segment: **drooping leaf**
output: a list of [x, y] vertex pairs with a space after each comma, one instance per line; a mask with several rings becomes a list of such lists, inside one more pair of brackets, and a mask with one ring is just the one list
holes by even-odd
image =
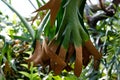
[[95, 47], [91, 41], [92, 40], [88, 40], [87, 42], [86, 40], [85, 46], [88, 51], [96, 58], [94, 59], [100, 60], [102, 56], [102, 54], [98, 52], [98, 51]]
[[42, 46], [39, 40], [36, 40], [36, 42], [35, 46], [36, 44], [35, 49], [32, 56], [27, 60], [26, 60], [28, 63], [33, 62], [34, 65], [36, 65], [40, 64], [44, 66], [44, 62], [43, 61], [49, 60], [49, 58], [46, 54], [43, 48], [42, 47]]
[[74, 70], [74, 74], [78, 77], [79, 77], [82, 71], [82, 64], [83, 66], [82, 59], [82, 46], [78, 47], [75, 48], [76, 52], [76, 57]]
[[82, 52], [83, 58], [83, 65], [86, 67], [90, 61], [91, 59], [91, 54], [84, 46], [83, 48], [83, 54]]
[[[55, 75], [56, 75], [60, 74], [63, 69], [65, 68], [66, 64], [64, 61], [65, 60], [62, 60], [59, 56], [54, 53], [54, 51], [57, 51], [55, 50], [52, 51], [50, 48], [50, 46], [49, 48], [45, 40], [44, 41], [43, 43], [45, 44], [43, 45], [47, 54], [50, 58], [50, 63], [52, 67], [53, 72], [54, 70]], [[53, 47], [54, 47], [54, 46], [53, 45]]]

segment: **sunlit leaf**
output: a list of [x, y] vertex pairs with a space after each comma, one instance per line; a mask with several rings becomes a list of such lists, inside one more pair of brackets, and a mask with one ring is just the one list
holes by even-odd
[[26, 72], [20, 71], [19, 72], [19, 73], [29, 78], [30, 76], [30, 74]]

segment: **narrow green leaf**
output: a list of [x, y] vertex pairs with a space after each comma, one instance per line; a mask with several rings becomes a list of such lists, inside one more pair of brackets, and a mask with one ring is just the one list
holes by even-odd
[[80, 33], [79, 35], [79, 30], [78, 29], [74, 27], [72, 33], [72, 39], [74, 43], [75, 47], [76, 45], [77, 47], [82, 45], [82, 39]]
[[65, 36], [63, 41], [63, 45], [65, 49], [68, 49], [69, 44], [71, 36], [71, 26], [69, 24], [66, 28], [65, 32]]
[[53, 76], [53, 79], [56, 80], [61, 80], [63, 79], [59, 76]]
[[27, 77], [30, 78], [30, 74], [26, 72], [20, 71], [18, 72], [21, 74], [22, 74]]
[[16, 14], [20, 19], [25, 26], [29, 32], [33, 40], [35, 39], [35, 33], [32, 27], [32, 26], [29, 25], [25, 18], [22, 17], [13, 7], [4, 0], [0, 0], [3, 1], [15, 14], [16, 12]]
[[49, 19], [48, 20], [50, 12], [48, 12], [40, 24], [37, 30], [36, 38], [38, 38], [39, 40], [40, 35], [41, 35], [44, 28]]
[[75, 76], [70, 74], [63, 79], [65, 80], [80, 80]]
[[23, 36], [13, 36], [15, 35], [11, 36], [12, 37], [15, 39], [18, 39], [24, 41], [28, 41], [26, 42], [32, 41], [30, 39]]
[[37, 78], [38, 74], [39, 73], [35, 73], [33, 74], [32, 75], [33, 80], [34, 79]]
[[45, 0], [41, 0], [43, 3], [44, 5], [46, 3]]
[[28, 65], [26, 64], [19, 64], [23, 67], [28, 68]]
[[40, 7], [42, 5], [39, 0], [36, 0], [38, 7]]

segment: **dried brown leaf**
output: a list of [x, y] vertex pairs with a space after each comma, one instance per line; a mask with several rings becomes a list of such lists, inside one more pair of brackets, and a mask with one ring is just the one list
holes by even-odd
[[36, 10], [35, 12], [38, 12], [42, 10], [50, 9], [50, 16], [51, 14], [50, 21], [51, 25], [53, 25], [55, 21], [55, 19], [59, 10], [61, 2], [61, 0], [51, 0], [43, 6]]
[[36, 40], [35, 48], [32, 56], [28, 57], [30, 58], [25, 61], [30, 62], [31, 62], [35, 59], [36, 59], [39, 54], [40, 51], [41, 53], [42, 49], [41, 50], [42, 46], [43, 45], [41, 45], [39, 40]]
[[66, 58], [66, 51], [64, 47], [62, 45], [60, 48], [59, 55], [58, 55], [64, 62]]
[[68, 53], [66, 57], [66, 63], [68, 63], [69, 62], [71, 57], [73, 54], [75, 50], [75, 49], [74, 45], [70, 43], [68, 49]]
[[82, 71], [82, 46], [78, 47], [75, 47], [76, 53], [76, 57], [74, 69], [74, 74], [78, 77], [79, 77]]
[[27, 60], [26, 60], [29, 64], [30, 67], [30, 62], [33, 62], [35, 67], [36, 66], [39, 64], [41, 64], [43, 67], [48, 65], [49, 59], [49, 58], [45, 52], [44, 48], [42, 48], [42, 45], [41, 45], [39, 40], [36, 40], [36, 44], [34, 52], [32, 56]]
[[6, 61], [5, 64], [4, 72], [5, 76], [10, 75], [10, 76], [15, 75], [8, 61]]
[[59, 56], [52, 52], [56, 52], [51, 50], [50, 49], [46, 43], [45, 39], [43, 42], [45, 44], [43, 45], [45, 49], [45, 51], [50, 58], [50, 62], [51, 68], [54, 72], [56, 76], [57, 75], [60, 74], [63, 69], [65, 68], [66, 64]]
[[85, 48], [87, 47], [83, 47], [83, 54], [82, 52], [83, 60], [83, 65], [86, 67], [87, 66], [91, 59], [91, 53]]
[[90, 40], [86, 42], [85, 45], [85, 46], [89, 53], [90, 51], [91, 55], [95, 56], [94, 57], [94, 69], [97, 70], [98, 70], [100, 62], [101, 57], [102, 59], [102, 54], [98, 52], [98, 51]]
[[102, 54], [98, 52], [98, 51], [95, 47], [91, 41], [92, 40], [87, 40], [89, 41], [86, 41], [84, 46], [85, 46], [87, 50], [92, 54], [90, 55], [93, 55], [95, 59], [100, 60], [102, 56]]
[[48, 45], [48, 47], [49, 47], [52, 52], [53, 50], [53, 53], [56, 53], [57, 49], [58, 51], [59, 45], [59, 44], [54, 43], [57, 41], [54, 39], [50, 41]]
[[70, 66], [68, 65], [65, 67], [66, 71], [70, 72], [70, 71], [74, 69]]
[[100, 60], [98, 60], [94, 58], [94, 69], [97, 70], [99, 69]]

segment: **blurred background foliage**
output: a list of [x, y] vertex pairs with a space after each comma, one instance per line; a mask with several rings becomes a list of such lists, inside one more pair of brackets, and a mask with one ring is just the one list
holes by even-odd
[[[81, 76], [78, 78], [75, 76], [74, 76], [73, 72], [69, 72], [69, 73], [65, 71], [62, 72], [61, 75], [56, 76], [55, 77], [51, 71], [49, 74], [47, 70], [40, 69], [42, 68], [40, 67], [33, 67], [31, 64], [30, 68], [28, 68], [28, 64], [24, 61], [32, 54], [33, 49], [32, 40], [30, 36], [31, 36], [27, 29], [21, 20], [20, 21], [16, 14], [14, 15], [12, 19], [10, 19], [8, 15], [4, 15], [4, 14], [5, 13], [0, 11], [0, 80], [120, 80], [120, 35], [120, 16], [119, 12], [120, 10], [120, 6], [118, 6], [116, 13], [113, 17], [110, 17], [104, 20], [98, 22], [95, 29], [89, 27], [89, 26], [85, 17], [84, 19], [84, 23], [86, 27], [87, 27], [92, 40], [94, 44], [99, 50], [99, 52], [102, 48], [103, 57], [101, 61], [99, 70], [95, 72], [92, 66], [93, 66], [92, 60], [87, 67], [83, 69]], [[35, 32], [46, 12], [44, 11], [42, 11], [38, 14], [40, 15], [39, 19], [35, 20], [33, 24], [32, 25], [31, 19], [33, 19], [33, 17], [25, 18], [27, 21], [27, 22], [31, 24], [32, 28], [33, 28]], [[36, 0], [36, 2], [38, 6], [39, 7], [45, 3], [45, 1], [43, 0]], [[10, 0], [9, 3], [10, 4], [12, 0]], [[110, 4], [110, 2], [105, 3], [108, 4]], [[99, 42], [100, 40], [100, 44]]]

